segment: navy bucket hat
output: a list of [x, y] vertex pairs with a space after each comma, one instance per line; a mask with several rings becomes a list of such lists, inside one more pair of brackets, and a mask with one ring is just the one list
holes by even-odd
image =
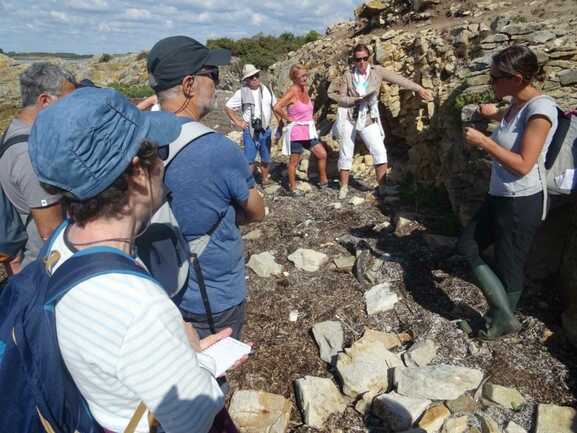
[[161, 112], [141, 112], [123, 95], [111, 89], [80, 88], [41, 111], [35, 120], [29, 140], [29, 153], [33, 167], [41, 182], [55, 186], [69, 192], [81, 201], [96, 196], [112, 184], [127, 168], [138, 151], [143, 140], [147, 139], [159, 145], [167, 145], [176, 139], [180, 133], [181, 123], [174, 114]]

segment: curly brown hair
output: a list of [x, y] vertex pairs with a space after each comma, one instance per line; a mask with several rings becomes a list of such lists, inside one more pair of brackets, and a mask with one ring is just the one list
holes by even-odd
[[[129, 197], [129, 180], [134, 174], [134, 166], [130, 163], [123, 173], [107, 188], [97, 195], [85, 200], [79, 200], [69, 192], [51, 185], [42, 184], [44, 189], [53, 194], [57, 193], [62, 194], [61, 204], [68, 215], [76, 224], [82, 227], [89, 221], [100, 217], [110, 218], [121, 216], [125, 213]], [[158, 159], [157, 145], [145, 139], [141, 145], [136, 155], [139, 159], [140, 166], [148, 171]]]

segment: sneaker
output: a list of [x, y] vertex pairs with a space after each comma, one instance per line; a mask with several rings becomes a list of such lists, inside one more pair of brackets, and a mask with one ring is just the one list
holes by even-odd
[[348, 193], [348, 186], [341, 186], [339, 190], [338, 199], [341, 200], [345, 199]]
[[329, 186], [329, 182], [327, 181], [328, 182], [320, 183], [317, 185], [319, 190], [326, 190], [328, 187]]
[[295, 190], [287, 192], [289, 196], [293, 198], [303, 197], [305, 194], [304, 192], [298, 189]]

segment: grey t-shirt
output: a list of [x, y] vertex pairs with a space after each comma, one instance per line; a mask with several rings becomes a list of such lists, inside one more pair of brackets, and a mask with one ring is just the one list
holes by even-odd
[[[540, 157], [545, 155], [554, 135], [558, 125], [557, 110], [555, 102], [551, 98], [542, 96], [531, 100], [520, 109], [510, 121], [502, 120], [499, 126], [493, 133], [491, 137], [496, 143], [505, 148], [514, 152], [520, 153], [521, 142], [528, 122], [532, 116], [541, 115], [549, 119], [552, 125], [546, 138]], [[527, 175], [522, 176], [509, 170], [493, 158], [489, 195], [510, 197], [533, 195], [543, 190], [537, 162]]]
[[[40, 208], [52, 205], [60, 200], [60, 196], [47, 193], [42, 187], [33, 169], [28, 153], [28, 142], [22, 142], [11, 146], [4, 154], [0, 160], [0, 183], [6, 195], [15, 207], [26, 225], [28, 239], [23, 256], [22, 266], [25, 266], [36, 258], [43, 243], [36, 226], [30, 214], [32, 208]], [[19, 135], [30, 134], [31, 126], [15, 118], [9, 126], [6, 135], [6, 139]]]

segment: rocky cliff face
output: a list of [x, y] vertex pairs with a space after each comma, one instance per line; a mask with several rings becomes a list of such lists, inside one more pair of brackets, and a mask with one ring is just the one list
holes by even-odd
[[[435, 95], [434, 102], [423, 103], [413, 93], [394, 86], [383, 86], [380, 96], [382, 117], [387, 127], [388, 147], [394, 158], [393, 174], [398, 178], [411, 176], [418, 181], [442, 187], [447, 191], [454, 211], [462, 223], [466, 223], [480, 204], [488, 188], [490, 160], [482, 153], [467, 146], [462, 137], [463, 126], [470, 124], [489, 131], [497, 125], [480, 123], [474, 114], [475, 105], [482, 102], [496, 102], [489, 84], [489, 70], [492, 54], [511, 44], [526, 44], [536, 52], [543, 69], [543, 81], [538, 84], [545, 93], [554, 97], [562, 108], [577, 107], [577, 34], [574, 1], [494, 2], [451, 2], [408, 0], [372, 0], [358, 8], [355, 22], [339, 24], [328, 30], [326, 37], [306, 45], [271, 68], [278, 91], [288, 86], [288, 70], [293, 63], [302, 63], [309, 66], [312, 78], [311, 88], [315, 98], [315, 110], [322, 133], [327, 134], [337, 106], [327, 96], [326, 91], [331, 82], [341, 76], [346, 68], [351, 47], [360, 42], [372, 47], [374, 61], [419, 83]], [[563, 285], [569, 298], [577, 285], [577, 236], [565, 235], [551, 247], [567, 251], [555, 264], [550, 263], [547, 272], [562, 266]], [[564, 231], [576, 233], [577, 217], [565, 219]]]

